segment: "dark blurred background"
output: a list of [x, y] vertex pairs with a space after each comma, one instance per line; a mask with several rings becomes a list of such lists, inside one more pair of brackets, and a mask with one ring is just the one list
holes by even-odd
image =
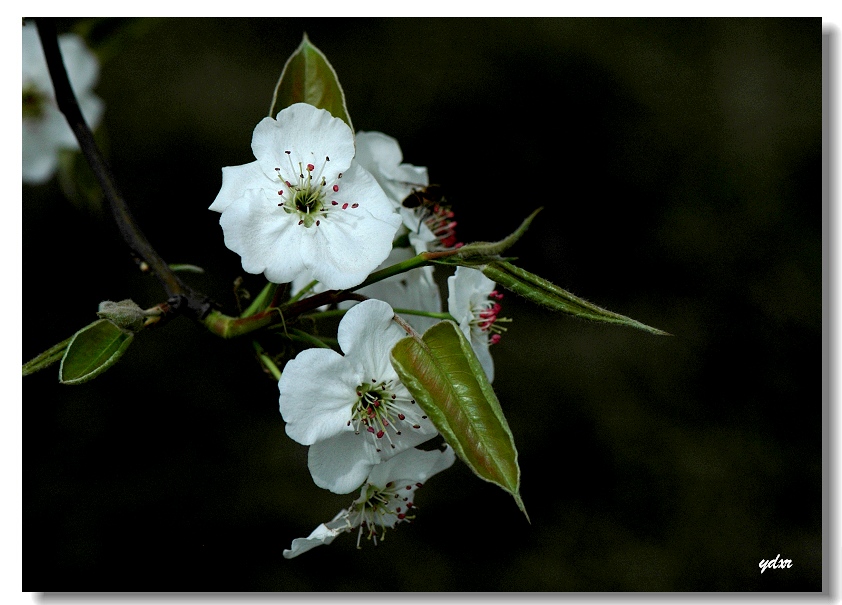
[[[462, 241], [499, 239], [538, 205], [546, 209], [513, 250], [519, 265], [595, 303], [672, 333], [671, 338], [583, 322], [544, 311], [509, 293], [502, 313], [514, 320], [495, 353], [495, 386], [518, 446], [528, 524], [508, 494], [476, 478], [460, 461], [418, 491], [418, 518], [358, 552], [352, 534], [288, 562], [281, 552], [351, 501], [314, 487], [306, 468], [306, 448], [287, 439], [278, 409], [276, 384], [260, 372], [248, 342], [224, 342], [183, 317], [137, 338], [121, 362], [88, 385], [60, 386], [56, 367], [23, 379], [23, 590], [44, 591], [818, 591], [822, 580], [822, 421], [820, 367], [822, 266], [821, 19], [216, 19], [104, 20], [89, 30], [91, 43], [106, 54], [97, 91], [107, 104], [101, 137], [119, 185], [148, 237], [168, 262], [200, 264], [207, 273], [187, 278], [233, 313], [233, 281], [240, 275], [255, 293], [262, 279], [243, 273], [237, 256], [224, 247], [217, 214], [206, 210], [221, 186], [221, 166], [249, 163], [252, 128], [267, 112], [279, 72], [306, 32], [336, 68], [357, 130], [379, 130], [399, 139], [407, 162], [427, 167], [455, 207]], [[147, 308], [164, 298], [154, 278], [137, 272], [106, 211], [68, 199], [56, 181], [23, 189], [23, 362], [94, 320], [99, 301], [131, 298]], [[792, 569], [759, 571], [759, 561], [779, 555], [793, 561]], [[90, 25], [84, 20], [60, 20], [60, 31]]]

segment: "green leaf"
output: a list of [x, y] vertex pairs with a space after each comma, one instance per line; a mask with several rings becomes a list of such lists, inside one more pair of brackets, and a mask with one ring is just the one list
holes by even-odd
[[467, 259], [497, 256], [497, 257], [517, 242], [525, 233], [533, 220], [544, 207], [539, 207], [528, 216], [515, 231], [503, 239], [496, 242], [472, 242], [461, 247], [454, 256], [457, 259]]
[[116, 363], [126, 350], [135, 336], [130, 332], [122, 330], [106, 319], [100, 319], [80, 330], [70, 340], [61, 363], [59, 375], [60, 382], [64, 384], [81, 384], [96, 377]]
[[26, 376], [50, 366], [61, 359], [66, 349], [72, 338], [71, 337], [55, 345], [23, 365], [22, 370], [22, 375]]
[[606, 310], [580, 298], [540, 277], [504, 261], [495, 261], [480, 268], [485, 275], [502, 286], [531, 301], [558, 311], [588, 320], [623, 325], [646, 331], [658, 335], [669, 335], [669, 333], [649, 326], [628, 317]]
[[279, 111], [295, 103], [303, 102], [328, 111], [335, 117], [342, 119], [353, 130], [351, 120], [347, 110], [344, 93], [333, 68], [321, 51], [311, 43], [305, 33], [301, 43], [287, 61], [275, 89], [269, 116], [274, 118]]
[[528, 517], [519, 493], [520, 471], [513, 437], [500, 405], [469, 342], [454, 322], [444, 321], [429, 328], [421, 340], [410, 336], [401, 340], [392, 348], [391, 361], [401, 380], [456, 454], [481, 478], [497, 485], [512, 494], [519, 508]]

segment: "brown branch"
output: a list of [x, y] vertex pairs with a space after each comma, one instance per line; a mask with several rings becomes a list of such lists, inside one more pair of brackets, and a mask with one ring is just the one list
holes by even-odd
[[169, 297], [173, 310], [180, 310], [183, 302], [200, 320], [210, 310], [210, 304], [207, 298], [199, 295], [183, 283], [152, 246], [138, 226], [127, 204], [117, 188], [112, 174], [94, 139], [93, 135], [82, 114], [68, 78], [59, 47], [55, 21], [51, 18], [35, 18], [36, 24], [55, 92], [55, 96], [59, 109], [63, 113], [79, 144], [82, 152], [97, 179], [111, 210], [121, 235], [139, 264], [144, 261], [154, 273]]

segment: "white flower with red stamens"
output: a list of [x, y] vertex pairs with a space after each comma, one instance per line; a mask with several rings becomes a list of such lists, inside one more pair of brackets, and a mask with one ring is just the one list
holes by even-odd
[[256, 161], [243, 165], [223, 168], [223, 186], [209, 209], [223, 213], [220, 219], [226, 246], [241, 256], [244, 270], [250, 273], [264, 273], [269, 282], [290, 283], [300, 274], [308, 271], [328, 289], [344, 289], [360, 284], [387, 256], [401, 220], [394, 207], [375, 179], [354, 158], [354, 136], [347, 124], [326, 111], [305, 103], [297, 103], [281, 111], [276, 119], [264, 118], [254, 129], [252, 148]]
[[443, 249], [457, 245], [454, 230], [456, 223], [453, 219], [453, 213], [449, 208], [437, 203], [421, 203], [409, 196], [415, 192], [422, 192], [430, 185], [426, 168], [404, 163], [401, 149], [396, 139], [382, 133], [359, 131], [356, 136], [356, 158], [376, 179], [400, 213], [405, 228], [403, 232], [408, 238], [411, 245], [419, 252]]
[[415, 506], [414, 501], [415, 491], [432, 476], [452, 466], [455, 460], [452, 448], [445, 446], [444, 450], [423, 451], [416, 449], [409, 449], [372, 468], [361, 489], [360, 497], [355, 500], [348, 509], [344, 509], [329, 522], [318, 526], [308, 537], [293, 540], [291, 547], [283, 551], [283, 557], [290, 559], [323, 544], [330, 544], [339, 534], [357, 529], [357, 548], [363, 535], [376, 545], [378, 540], [384, 540], [386, 528], [394, 529], [397, 523], [413, 521]]
[[[78, 143], [64, 116], [58, 108], [51, 79], [35, 25], [28, 22], [22, 27], [22, 85], [23, 89], [22, 160], [22, 181], [29, 184], [40, 184], [49, 180], [55, 173], [59, 164], [59, 150], [64, 149], [78, 149]], [[99, 61], [78, 35], [69, 33], [59, 36], [59, 46], [69, 79], [84, 118], [92, 130], [98, 126], [104, 110], [104, 102], [91, 91], [99, 76]]]
[[498, 323], [511, 321], [507, 319], [498, 317], [501, 307], [499, 302], [504, 296], [495, 289], [495, 283], [480, 271], [476, 269], [460, 266], [448, 280], [448, 311], [458, 322], [461, 330], [470, 341], [479, 361], [486, 373], [489, 382], [493, 381], [494, 373], [494, 365], [489, 349], [489, 344], [495, 344], [500, 340], [501, 332], [506, 330]]
[[394, 312], [387, 303], [372, 299], [361, 303], [347, 311], [338, 327], [337, 340], [344, 355], [330, 349], [311, 348], [301, 352], [286, 364], [279, 382], [279, 408], [286, 423], [286, 432], [295, 441], [310, 446], [309, 467], [315, 484], [336, 493], [349, 493], [361, 484], [373, 466], [405, 449], [413, 447], [435, 436], [438, 432], [400, 381], [390, 361], [391, 348], [407, 334], [393, 321]]

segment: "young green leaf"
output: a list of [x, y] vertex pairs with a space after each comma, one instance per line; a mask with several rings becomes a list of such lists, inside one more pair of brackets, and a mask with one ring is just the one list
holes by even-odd
[[45, 368], [60, 360], [72, 338], [71, 337], [55, 345], [23, 365], [22, 370], [22, 375], [26, 376]]
[[279, 111], [296, 103], [303, 102], [328, 111], [335, 117], [342, 119], [353, 131], [351, 120], [347, 110], [344, 93], [333, 68], [323, 53], [311, 43], [305, 33], [300, 45], [287, 60], [277, 84], [268, 116], [274, 118]]
[[504, 261], [495, 261], [479, 268], [485, 275], [497, 283], [531, 301], [558, 311], [588, 320], [618, 324], [640, 329], [658, 335], [669, 335], [668, 333], [644, 324], [628, 317], [604, 309], [582, 299], [538, 276]]
[[391, 361], [401, 380], [447, 442], [478, 477], [495, 484], [512, 494], [519, 508], [526, 516], [526, 511], [519, 493], [520, 471], [513, 437], [500, 405], [469, 342], [454, 322], [444, 320], [427, 330], [421, 340], [410, 336], [401, 340], [392, 348]]
[[70, 341], [62, 359], [59, 374], [59, 381], [64, 384], [80, 384], [94, 378], [115, 364], [123, 354], [134, 338], [134, 333], [122, 330], [106, 319], [100, 319], [87, 326], [76, 333]]

